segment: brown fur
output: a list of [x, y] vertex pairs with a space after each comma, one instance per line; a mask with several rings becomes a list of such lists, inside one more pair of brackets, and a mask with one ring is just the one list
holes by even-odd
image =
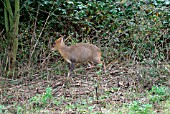
[[52, 50], [58, 50], [59, 52], [62, 56], [68, 63], [73, 64], [69, 67], [73, 66], [72, 71], [74, 69], [74, 64], [78, 63], [87, 63], [91, 62], [95, 64], [97, 64], [102, 63], [100, 59], [101, 59], [101, 53], [100, 49], [96, 46], [92, 44], [84, 43], [79, 43], [75, 45], [71, 46], [68, 46], [64, 44], [63, 39], [64, 36], [61, 37], [55, 41], [55, 43], [53, 47], [52, 46]]

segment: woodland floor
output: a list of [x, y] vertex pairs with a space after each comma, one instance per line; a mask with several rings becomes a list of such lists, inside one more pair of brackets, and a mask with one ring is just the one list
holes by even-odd
[[[31, 113], [35, 112], [44, 114], [49, 113], [53, 114], [60, 113], [69, 113], [67, 114], [82, 113], [125, 113], [128, 111], [121, 108], [126, 104], [130, 104], [133, 101], [139, 101], [142, 103], [149, 103], [148, 99], [146, 96], [147, 92], [157, 80], [157, 79], [151, 81], [147, 80], [144, 82], [140, 81], [143, 80], [140, 74], [140, 70], [146, 69], [148, 67], [137, 64], [130, 63], [132, 64], [126, 63], [119, 64], [115, 63], [106, 65], [107, 72], [97, 75], [94, 69], [83, 69], [83, 75], [77, 73], [74, 77], [67, 77], [53, 74], [49, 74], [47, 77], [39, 76], [39, 74], [35, 74], [34, 76], [26, 77], [22, 77], [15, 80], [7, 79], [0, 76], [1, 82], [1, 86], [0, 90], [1, 96], [1, 105], [5, 106], [2, 112], [14, 113], [18, 113], [18, 106], [22, 107], [22, 113]], [[40, 102], [33, 103], [28, 100], [38, 94], [45, 94], [47, 86], [52, 88], [52, 94], [53, 98], [49, 99], [46, 105], [39, 101]], [[153, 109], [155, 113], [164, 113], [164, 109], [158, 105], [160, 104], [154, 104], [154, 109]], [[165, 110], [170, 110], [170, 109], [166, 108]]]

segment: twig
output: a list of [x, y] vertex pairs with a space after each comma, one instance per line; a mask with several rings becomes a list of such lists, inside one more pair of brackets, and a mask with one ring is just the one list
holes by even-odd
[[95, 89], [96, 96], [97, 104], [99, 99], [98, 92], [98, 86], [96, 86]]
[[43, 58], [43, 63], [42, 61], [41, 66], [45, 63], [46, 59], [47, 61], [51, 54], [50, 52], [47, 57], [44, 59]]
[[4, 31], [4, 29], [3, 29], [0, 34], [0, 37]]
[[53, 5], [50, 12], [49, 13], [48, 17], [47, 17], [44, 25], [39, 35], [33, 48], [33, 50], [30, 56], [31, 58], [32, 56], [35, 51], [35, 49], [37, 45], [42, 34], [45, 28], [49, 18], [51, 15], [53, 8], [55, 4], [55, 2], [53, 2]]
[[[33, 33], [31, 40], [31, 51], [32, 49], [32, 44], [33, 40], [36, 36], [36, 32], [35, 32], [37, 25], [36, 27], [37, 23], [37, 20], [39, 12], [39, 9], [40, 5], [38, 5], [37, 13], [36, 16], [34, 24], [34, 28]], [[29, 66], [30, 66], [32, 55], [32, 54], [31, 52], [29, 59]]]

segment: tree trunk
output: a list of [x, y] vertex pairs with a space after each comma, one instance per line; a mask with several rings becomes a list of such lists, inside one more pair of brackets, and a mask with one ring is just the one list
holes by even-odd
[[15, 70], [15, 66], [17, 53], [18, 47], [18, 30], [19, 22], [20, 12], [19, 7], [20, 9], [19, 4], [19, 0], [15, 0], [15, 7], [14, 5], [15, 9], [14, 14], [13, 14], [10, 2], [9, 0], [5, 0], [4, 3], [4, 9], [5, 25], [7, 35], [7, 39], [9, 42], [9, 50], [8, 59], [9, 57], [8, 66], [8, 76], [10, 77], [14, 76]]

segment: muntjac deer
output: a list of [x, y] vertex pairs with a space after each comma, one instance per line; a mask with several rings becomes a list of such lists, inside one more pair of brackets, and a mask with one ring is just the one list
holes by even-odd
[[69, 71], [68, 75], [69, 77], [72, 73], [74, 69], [75, 64], [80, 63], [89, 63], [91, 62], [95, 64], [102, 64], [101, 59], [100, 61], [101, 57], [101, 53], [100, 49], [96, 46], [92, 44], [84, 43], [79, 43], [75, 45], [69, 46], [65, 45], [64, 40], [63, 42], [63, 38], [66, 36], [61, 36], [61, 37], [57, 39], [51, 49], [51, 50], [55, 51], [58, 50], [61, 55], [69, 64]]

